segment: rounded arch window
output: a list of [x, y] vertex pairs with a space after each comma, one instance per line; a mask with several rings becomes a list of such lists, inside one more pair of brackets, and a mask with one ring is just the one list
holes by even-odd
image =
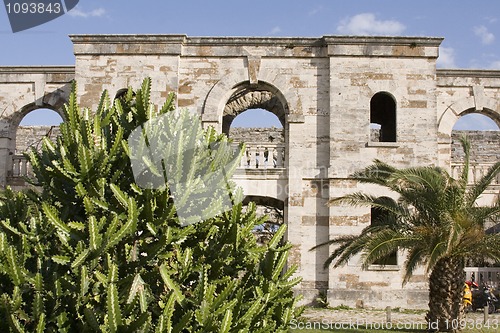
[[378, 92], [370, 99], [370, 121], [371, 141], [386, 142], [396, 142], [396, 101], [389, 93], [383, 92]]

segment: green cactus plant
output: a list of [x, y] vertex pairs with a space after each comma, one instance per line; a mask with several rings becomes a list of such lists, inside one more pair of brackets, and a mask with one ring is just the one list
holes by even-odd
[[[105, 91], [96, 111], [80, 110], [76, 100], [75, 86], [65, 110], [65, 122], [61, 126], [61, 136], [53, 143], [45, 139], [41, 152], [31, 151], [29, 157], [37, 179], [33, 182], [42, 190], [15, 193], [8, 189], [1, 194], [0, 211], [0, 332], [287, 332], [288, 323], [300, 314], [292, 289], [300, 280], [293, 277], [294, 267], [285, 268], [290, 244], [282, 244], [285, 226], [281, 227], [267, 245], [258, 244], [251, 230], [265, 220], [257, 217], [253, 203], [244, 211], [241, 203], [236, 203], [230, 210], [194, 224], [181, 226], [169, 188], [141, 188], [135, 183], [127, 140], [134, 129], [150, 119], [172, 111], [174, 96], [170, 95], [164, 105], [157, 109], [150, 104], [150, 82], [148, 78], [135, 93], [130, 89], [122, 98], [111, 101]], [[210, 129], [203, 132], [202, 138], [207, 146], [227, 139]], [[229, 150], [220, 156], [222, 163], [227, 163], [232, 155]], [[241, 193], [235, 190], [234, 197], [241, 197]], [[228, 176], [236, 166], [231, 164]]]

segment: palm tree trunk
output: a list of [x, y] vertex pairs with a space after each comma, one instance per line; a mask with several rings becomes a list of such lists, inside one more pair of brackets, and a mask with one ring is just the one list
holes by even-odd
[[462, 259], [447, 257], [439, 260], [434, 267], [429, 278], [429, 311], [426, 316], [429, 331], [438, 332], [455, 332], [459, 330], [462, 322], [463, 312], [462, 300], [465, 280], [464, 263]]

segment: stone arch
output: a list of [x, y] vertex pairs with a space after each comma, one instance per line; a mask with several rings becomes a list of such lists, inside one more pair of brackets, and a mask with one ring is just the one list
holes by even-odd
[[40, 109], [49, 109], [59, 114], [64, 122], [65, 118], [63, 111], [63, 106], [68, 102], [70, 89], [69, 88], [70, 83], [64, 87], [53, 92], [45, 94], [43, 97], [31, 103], [25, 105], [15, 112], [11, 114], [8, 119], [9, 135], [9, 151], [13, 154], [16, 148], [16, 144], [17, 130], [23, 118], [31, 112]]
[[251, 85], [248, 80], [233, 87], [232, 92], [225, 104], [222, 114], [222, 132], [228, 134], [232, 122], [236, 116], [249, 109], [262, 108], [276, 115], [285, 130], [286, 116], [289, 112], [287, 103], [285, 98], [277, 88], [265, 82], [260, 82], [256, 85]]
[[[9, 185], [18, 186], [24, 186], [24, 176], [29, 176], [29, 167], [24, 157], [23, 157], [16, 151], [17, 143], [18, 130], [21, 122], [24, 117], [31, 112], [40, 109], [48, 109], [53, 111], [60, 115], [63, 120], [65, 119], [64, 113], [62, 111], [63, 106], [67, 101], [67, 96], [57, 91], [56, 92], [44, 95], [44, 97], [31, 103], [25, 105], [13, 113], [7, 118], [8, 140], [5, 147], [7, 150], [7, 157], [5, 163], [6, 174]], [[47, 135], [55, 135], [59, 132], [55, 131], [54, 132], [52, 126], [47, 132], [43, 132], [42, 136]], [[46, 129], [39, 129], [44, 131]]]
[[287, 120], [289, 114], [300, 117], [303, 113], [301, 106], [300, 97], [295, 94], [292, 90], [288, 89], [286, 79], [278, 75], [271, 75], [263, 69], [260, 74], [266, 79], [269, 75], [268, 80], [259, 80], [257, 84], [249, 85], [248, 73], [247, 69], [242, 68], [229, 73], [215, 83], [210, 89], [203, 103], [202, 114], [202, 120], [205, 126], [212, 126], [222, 132], [223, 115], [227, 102], [236, 91], [242, 86], [246, 85], [254, 87], [258, 90], [258, 87], [266, 87], [271, 93], [275, 93], [286, 108], [285, 120]]
[[11, 116], [11, 125], [13, 128], [17, 128], [21, 122], [23, 118], [31, 112], [40, 109], [49, 109], [55, 112], [60, 115], [63, 120], [66, 119], [62, 110], [62, 106], [64, 103], [60, 106], [56, 106], [43, 103], [42, 105], [37, 105], [34, 103], [30, 103], [21, 108], [22, 109], [15, 113]]
[[459, 100], [446, 108], [439, 117], [437, 127], [438, 125], [438, 143], [439, 165], [451, 169], [451, 136], [454, 125], [460, 117], [467, 114], [476, 113], [490, 117], [500, 128], [500, 104], [497, 100], [490, 98], [481, 98], [481, 106], [478, 106], [474, 97], [470, 96]]
[[484, 98], [482, 101], [482, 106], [479, 110], [476, 106], [474, 97], [466, 97], [448, 106], [438, 119], [438, 133], [440, 137], [450, 137], [453, 127], [458, 119], [465, 114], [476, 113], [485, 115], [489, 117], [500, 127], [500, 104], [497, 100], [489, 98]]
[[41, 150], [43, 139], [46, 138], [54, 142], [60, 133], [59, 126], [63, 120], [61, 115], [55, 110], [47, 108], [35, 108], [24, 116], [18, 126], [15, 127], [15, 136], [12, 141], [15, 158], [20, 158], [24, 153], [29, 151], [32, 149]]
[[10, 133], [11, 145], [10, 149], [11, 151], [15, 150], [16, 142], [17, 130], [23, 118], [28, 114], [33, 111], [40, 109], [49, 109], [55, 112], [60, 115], [63, 120], [65, 120], [64, 114], [61, 109], [66, 101], [61, 99], [58, 103], [54, 104], [50, 104], [42, 103], [40, 105], [36, 103], [30, 103], [21, 108], [19, 111], [14, 113], [10, 118]]
[[45, 94], [43, 97], [31, 103], [25, 105], [15, 112], [10, 116], [10, 122], [11, 130], [15, 130], [19, 125], [22, 119], [29, 113], [35, 110], [40, 109], [49, 109], [54, 111], [60, 115], [63, 120], [66, 120], [63, 111], [63, 106], [68, 102], [71, 89], [70, 88], [71, 83], [65, 84], [65, 86], [50, 93]]

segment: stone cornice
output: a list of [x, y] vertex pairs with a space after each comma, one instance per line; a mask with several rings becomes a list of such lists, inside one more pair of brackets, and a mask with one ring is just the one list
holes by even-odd
[[0, 66], [0, 75], [5, 74], [71, 74], [75, 75], [75, 66]]
[[443, 77], [455, 77], [476, 78], [500, 78], [500, 70], [492, 70], [470, 69], [437, 69], [436, 72], [438, 78]]
[[381, 45], [398, 45], [417, 46], [421, 45], [425, 46], [438, 47], [445, 38], [439, 37], [424, 37], [402, 36], [324, 36], [323, 38], [327, 44], [345, 44], [374, 45], [372, 44]]
[[89, 34], [85, 34], [79, 35], [74, 34], [68, 36], [74, 44], [85, 44], [108, 43], [131, 43], [135, 44], [166, 43], [183, 43], [187, 37], [186, 35], [166, 34], [97, 34], [93, 35]]
[[439, 46], [444, 38], [436, 37], [407, 37], [373, 36], [324, 36], [325, 43], [328, 45], [328, 56], [335, 56], [362, 57], [394, 57], [433, 58], [437, 58], [439, 53]]
[[187, 37], [186, 35], [145, 35], [141, 34], [133, 35], [121, 35], [115, 34], [111, 35], [101, 34], [96, 35], [69, 35], [70, 38], [74, 45], [74, 51], [75, 55], [95, 55], [116, 54], [123, 55], [146, 54], [154, 54], [181, 55], [182, 47]]
[[101, 55], [105, 54], [132, 55], [136, 54], [198, 56], [244, 56], [244, 55], [305, 57], [351, 56], [437, 57], [439, 45], [444, 38], [430, 37], [397, 37], [375, 36], [334, 36], [312, 37], [189, 37], [185, 35], [105, 35], [100, 34], [96, 35], [69, 35], [73, 43], [75, 55]]
[[185, 45], [252, 45], [256, 46], [263, 45], [274, 45], [281, 46], [292, 45], [323, 46], [329, 44], [364, 44], [405, 45], [409, 45], [413, 44], [431, 46], [439, 46], [444, 38], [438, 37], [387, 36], [345, 36], [327, 35], [320, 37], [237, 37], [225, 36], [221, 37], [201, 36], [190, 37], [186, 35], [176, 34], [113, 34], [77, 35], [68, 35], [74, 44], [101, 43], [150, 43], [181, 43]]

